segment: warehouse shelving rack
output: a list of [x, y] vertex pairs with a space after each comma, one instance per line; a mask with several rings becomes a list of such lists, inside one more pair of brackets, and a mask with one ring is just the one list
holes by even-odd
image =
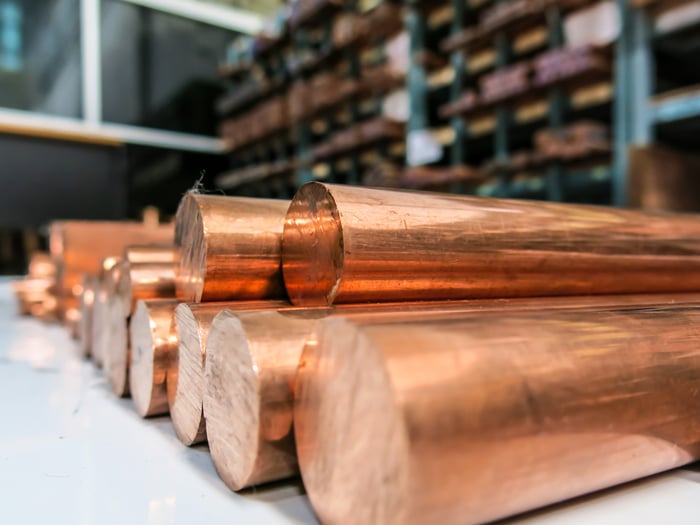
[[[384, 37], [376, 38], [368, 43], [351, 40], [346, 45], [336, 46], [333, 42], [333, 15], [354, 13], [362, 17], [357, 1], [336, 1], [317, 2], [319, 10], [290, 21], [278, 38], [266, 40], [266, 46], [256, 52], [255, 60], [264, 63], [274, 62], [275, 68], [266, 67], [266, 80], [256, 91], [264, 98], [270, 91], [265, 86], [271, 83], [284, 87], [288, 92], [299, 83], [309, 83], [320, 73], [330, 70], [343, 70], [338, 75], [350, 80], [359, 80], [361, 76], [361, 53], [380, 45]], [[312, 180], [322, 179], [327, 181], [357, 184], [361, 182], [360, 151], [353, 150], [334, 154], [319, 159], [314, 157], [314, 147], [331, 139], [334, 132], [356, 125], [372, 114], [372, 96], [347, 96], [323, 109], [289, 121], [281, 132], [271, 134], [253, 142], [254, 149], [261, 149], [273, 139], [282, 145], [276, 149], [287, 152], [284, 157], [278, 155], [275, 161], [281, 168], [272, 174], [283, 179], [286, 191], [277, 191], [276, 196], [289, 197], [293, 192], [293, 188]], [[253, 188], [242, 188], [258, 194], [263, 184], [254, 181], [270, 174], [270, 170], [256, 170], [255, 166], [266, 166], [272, 162], [264, 156], [252, 158], [245, 155], [245, 150], [251, 149], [250, 144], [231, 153], [232, 171], [219, 178], [223, 186], [240, 182], [242, 173], [251, 174]], [[241, 107], [241, 104], [231, 104], [230, 100], [240, 99], [240, 88], [230, 68], [226, 71], [232, 88], [226, 104], [219, 104], [220, 113], [227, 116], [236, 115], [230, 109]], [[386, 143], [380, 143], [375, 148], [381, 155], [388, 156]], [[366, 109], [368, 104], [361, 104], [369, 98], [369, 115]], [[374, 100], [374, 108], [379, 108], [378, 100]], [[255, 102], [252, 97], [245, 102]], [[273, 73], [275, 80], [269, 80]], [[253, 166], [251, 171], [245, 166]]]
[[[524, 97], [495, 102], [487, 108], [492, 118], [480, 120], [481, 130], [465, 117], [474, 114], [467, 111], [442, 116], [435, 106], [455, 104], [477, 83], [480, 76], [564, 45], [563, 17], [586, 2], [550, 2], [548, 9], [511, 24], [495, 28], [475, 40], [482, 49], [493, 49], [491, 64], [476, 55], [465, 52], [475, 39], [469, 33], [483, 12], [503, 0], [445, 0], [432, 2], [406, 0], [403, 26], [408, 35], [410, 55], [406, 84], [410, 113], [406, 126], [405, 161], [438, 169], [489, 168], [451, 184], [450, 190], [489, 196], [538, 198], [556, 201], [580, 200], [621, 205], [627, 204], [629, 146], [650, 144], [660, 130], [700, 118], [700, 88], [658, 93], [664, 87], [655, 85], [654, 45], [662, 36], [654, 31], [653, 20], [661, 1], [616, 0], [622, 27], [617, 41], [609, 47], [610, 71], [582, 79], [580, 84], [553, 83], [540, 89], [538, 97]], [[336, 157], [313, 159], [313, 147], [330, 138], [332, 133], [361, 121], [360, 102], [351, 98], [334, 108], [275, 133], [230, 154], [234, 178], [246, 170], [252, 182], [235, 189], [239, 193], [287, 197], [301, 184], [318, 179], [353, 184], [362, 183], [361, 151]], [[247, 91], [237, 85], [220, 105], [224, 114], [235, 114], [230, 107], [245, 107], [289, 87], [296, 81], [307, 81], [318, 73], [345, 63], [343, 74], [355, 79], [359, 76], [361, 48], [351, 45], [339, 50], [332, 47], [333, 13], [360, 11], [358, 2], [347, 2], [320, 2], [322, 16], [312, 16], [267, 42], [255, 57], [265, 64], [265, 83]], [[552, 160], [536, 163], [526, 176], [515, 178], [508, 162], [514, 152], [529, 146], [533, 132], [540, 128], [559, 129], [572, 121], [586, 118], [608, 123], [611, 133], [611, 154], [569, 162]], [[396, 157], [396, 149], [383, 144], [376, 146], [376, 156]], [[434, 142], [428, 156], [415, 155], [416, 146], [425, 145], [426, 140]], [[530, 30], [533, 36], [528, 44], [514, 49], [515, 40]], [[306, 58], [298, 67], [290, 67], [290, 55]], [[307, 32], [320, 32], [325, 34], [320, 41], [307, 38]], [[449, 46], [444, 42], [462, 38], [464, 42]], [[516, 102], [530, 111], [516, 111]], [[232, 79], [240, 78], [243, 70], [230, 75]], [[492, 176], [486, 180], [478, 174], [485, 172]], [[381, 106], [378, 94], [375, 107]]]
[[[505, 27], [492, 31], [480, 41], [489, 40], [495, 52], [495, 60], [489, 70], [501, 68], [545, 50], [561, 48], [563, 44], [562, 9], [554, 5], [545, 12], [535, 14], [516, 26]], [[504, 103], [494, 104], [495, 123], [494, 128], [489, 134], [492, 162], [497, 165], [507, 163], [516, 130], [521, 135], [530, 133], [538, 126], [556, 130], [565, 124], [567, 113], [567, 98], [561, 87], [553, 85], [543, 93], [547, 106], [547, 117], [543, 114], [528, 122], [516, 122], [511, 109]], [[477, 192], [485, 195], [504, 196], [533, 196], [559, 201], [567, 199], [566, 190], [575, 179], [577, 191], [586, 187], [584, 172], [573, 177], [565, 176], [565, 166], [560, 162], [552, 161], [547, 163], [545, 176], [525, 183], [512, 181], [508, 170], [500, 170], [497, 184], [477, 188]], [[483, 133], [471, 136], [462, 115], [452, 115], [450, 119], [454, 140], [451, 146], [451, 165], [458, 166], [469, 163], [470, 151], [479, 142], [483, 143]], [[482, 10], [498, 3], [494, 0], [486, 0], [471, 6], [461, 0], [451, 0], [454, 15], [449, 40], [470, 43], [473, 39], [468, 38], [475, 28], [467, 26], [463, 23], [470, 12], [477, 14]], [[465, 57], [464, 44], [446, 46], [450, 52], [450, 62], [454, 71], [450, 100], [452, 104], [458, 103], [467, 87], [466, 79], [473, 83], [477, 76], [468, 74], [468, 61]], [[539, 25], [546, 26], [546, 37], [530, 48], [518, 53], [513, 51], [514, 29], [524, 32]], [[597, 169], [589, 173], [590, 183], [598, 185], [606, 179], [610, 171]]]

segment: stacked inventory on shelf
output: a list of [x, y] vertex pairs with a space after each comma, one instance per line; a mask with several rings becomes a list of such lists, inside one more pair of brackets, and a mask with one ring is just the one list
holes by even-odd
[[405, 109], [400, 91], [404, 88], [407, 66], [406, 37], [402, 33], [403, 25], [400, 5], [390, 2], [352, 4], [336, 1], [298, 2], [273, 36], [261, 35], [249, 43], [246, 52], [236, 55], [221, 72], [229, 79], [230, 92], [219, 104], [219, 112], [226, 117], [220, 129], [231, 156], [231, 171], [219, 177], [217, 183], [227, 189], [253, 184], [253, 191], [286, 197], [302, 183], [317, 179], [354, 183], [361, 183], [363, 174], [379, 161], [394, 158], [403, 159]]
[[697, 182], [697, 167], [700, 163], [700, 158], [697, 154], [700, 123], [700, 75], [695, 67], [700, 47], [697, 30], [700, 25], [700, 2], [685, 0], [630, 0], [625, 9], [624, 31], [619, 43], [619, 56], [629, 57], [621, 69], [619, 76], [630, 101], [625, 119], [627, 126], [625, 141], [635, 146], [628, 151], [618, 154], [621, 172], [629, 174], [625, 182], [629, 204], [644, 207], [662, 207], [676, 210], [699, 211], [700, 186]]
[[476, 1], [466, 2], [454, 0], [449, 6], [452, 14], [449, 35], [441, 40], [440, 49], [450, 56], [451, 82], [449, 86], [449, 102], [439, 105], [439, 117], [450, 124], [449, 159], [442, 159], [453, 166], [478, 166], [482, 178], [473, 191], [483, 195], [609, 202], [612, 71], [611, 44], [614, 39], [614, 21], [607, 18], [608, 12], [617, 8], [610, 2], [523, 0], [511, 2]]
[[218, 186], [245, 195], [288, 197], [299, 185], [312, 180], [394, 187], [449, 190], [484, 195], [602, 203], [625, 201], [618, 186], [627, 177], [627, 148], [632, 139], [627, 121], [630, 109], [614, 102], [627, 94], [616, 86], [621, 74], [619, 36], [628, 3], [609, 0], [494, 0], [390, 1], [300, 0], [271, 22], [264, 34], [233, 42], [221, 70], [229, 91], [218, 103], [222, 135], [228, 151], [230, 170], [216, 178]]

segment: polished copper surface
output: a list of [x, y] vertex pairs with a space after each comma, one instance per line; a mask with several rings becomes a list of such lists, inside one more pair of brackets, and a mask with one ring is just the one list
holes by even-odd
[[55, 317], [56, 311], [56, 307], [55, 296], [53, 292], [55, 282], [52, 278], [32, 277], [28, 276], [20, 280], [13, 281], [12, 285], [15, 296], [18, 303], [18, 310], [21, 315], [31, 315], [43, 319], [49, 320]]
[[56, 274], [56, 264], [49, 253], [45, 252], [35, 252], [31, 255], [28, 267], [28, 276], [34, 278], [55, 278]]
[[669, 306], [683, 304], [700, 304], [700, 294], [566, 297], [381, 304], [375, 305], [341, 305], [333, 309], [326, 308], [314, 309], [293, 308], [248, 312], [224, 312], [218, 315], [209, 333], [204, 386], [204, 407], [207, 418], [207, 433], [212, 458], [219, 474], [229, 487], [236, 490], [261, 483], [283, 479], [297, 472], [292, 426], [293, 416], [293, 388], [296, 370], [304, 345], [323, 318], [340, 316], [364, 323], [406, 322], [448, 318], [459, 319], [471, 314], [491, 314], [492, 323], [507, 312], [536, 312], [550, 310], [587, 310], [613, 306], [620, 309]]
[[131, 264], [165, 264], [174, 265], [176, 258], [176, 254], [174, 246], [171, 242], [166, 244], [143, 244], [127, 246], [124, 251], [124, 259]]
[[[130, 349], [128, 331], [129, 320], [138, 300], [169, 299], [175, 299], [175, 284], [174, 268], [171, 257], [170, 262], [152, 263], [147, 262], [137, 263], [131, 263], [123, 262], [116, 282], [115, 292], [111, 296], [112, 301], [109, 307], [111, 332], [110, 337], [108, 377], [113, 391], [117, 396], [122, 397], [129, 394], [129, 371]], [[125, 257], [129, 255], [127, 250]]]
[[386, 190], [312, 183], [300, 188], [288, 211], [282, 242], [283, 273], [288, 294], [294, 304], [311, 306], [354, 302], [589, 294], [700, 291], [700, 217], [615, 209], [601, 207]]
[[49, 242], [52, 258], [65, 268], [75, 269], [83, 273], [99, 274], [102, 262], [106, 257], [121, 255], [128, 246], [155, 243], [173, 243], [174, 224], [167, 224], [151, 227], [135, 222], [89, 221], [63, 221], [52, 223]]
[[130, 392], [137, 413], [142, 417], [168, 414], [168, 404], [166, 386], [166, 378], [170, 357], [177, 347], [178, 341], [172, 327], [173, 314], [178, 302], [174, 300], [153, 300], [147, 301], [139, 300], [130, 321], [130, 348], [131, 346], [129, 369]]
[[183, 303], [176, 308], [174, 319], [174, 330], [179, 342], [177, 351], [173, 353], [167, 376], [167, 391], [171, 417], [174, 429], [181, 442], [187, 445], [197, 444], [207, 440], [206, 426], [203, 411], [204, 372], [208, 336], [213, 319], [222, 311], [228, 309], [235, 311], [260, 310], [267, 310], [280, 308], [287, 304], [281, 301], [241, 301], [239, 302], [223, 302], [192, 304]]
[[57, 267], [57, 275], [58, 293], [62, 308], [64, 302], [69, 302], [72, 307], [78, 307], [77, 298], [79, 294], [74, 294], [74, 288], [81, 284], [83, 274], [100, 275], [102, 261], [109, 256], [121, 256], [127, 246], [136, 244], [159, 243], [173, 243], [174, 224], [151, 226], [133, 222], [89, 221], [58, 221], [51, 224], [49, 242], [51, 255]]
[[116, 288], [116, 280], [119, 275], [119, 266], [123, 260], [119, 257], [108, 257], [103, 260], [93, 305], [91, 354], [94, 364], [98, 367], [103, 367], [107, 356], [110, 342], [109, 337], [111, 332], [110, 315], [110, 305], [114, 302], [112, 298]]
[[178, 210], [176, 221], [175, 243], [178, 249], [177, 290], [179, 299], [190, 302], [237, 300], [277, 299], [285, 297], [280, 268], [280, 241], [288, 201], [205, 195], [189, 193], [183, 197]]
[[57, 315], [56, 288], [56, 266], [48, 253], [42, 252], [34, 252], [30, 258], [27, 275], [23, 279], [13, 282], [13, 291], [18, 303], [18, 310], [21, 315], [30, 315], [46, 321], [54, 320]]
[[94, 307], [96, 296], [98, 292], [99, 280], [96, 276], [84, 275], [82, 285], [83, 291], [79, 297], [79, 309], [81, 314], [78, 331], [79, 333], [78, 338], [80, 355], [87, 357], [91, 354], [92, 337]]
[[301, 471], [311, 503], [323, 523], [469, 524], [487, 522], [670, 469], [700, 458], [700, 306], [679, 306], [614, 310], [466, 316], [459, 320], [364, 325], [356, 321], [329, 318], [306, 347], [297, 374], [294, 422]]

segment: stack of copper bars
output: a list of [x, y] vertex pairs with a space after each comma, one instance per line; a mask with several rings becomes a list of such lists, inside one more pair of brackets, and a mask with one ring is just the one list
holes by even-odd
[[[213, 462], [222, 479], [233, 491], [301, 474], [312, 505], [323, 523], [478, 523], [499, 519], [692, 462], [700, 457], [700, 221], [698, 217], [565, 204], [501, 200], [308, 183], [290, 202], [187, 193], [181, 202], [174, 227], [149, 229], [142, 225], [64, 223], [52, 230], [53, 262], [29, 276], [45, 296], [53, 293], [64, 318], [80, 299], [80, 348], [104, 369], [117, 396], [130, 395], [141, 417], [169, 414], [178, 437], [185, 445], [208, 441]], [[17, 290], [22, 310], [34, 313], [28, 286]]]

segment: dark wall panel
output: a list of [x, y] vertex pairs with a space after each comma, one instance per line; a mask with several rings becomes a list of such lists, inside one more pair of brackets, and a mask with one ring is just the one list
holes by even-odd
[[0, 134], [0, 227], [11, 228], [43, 225], [54, 219], [120, 219], [125, 217], [127, 212], [127, 182], [125, 153], [122, 147], [101, 146], [70, 142]]

